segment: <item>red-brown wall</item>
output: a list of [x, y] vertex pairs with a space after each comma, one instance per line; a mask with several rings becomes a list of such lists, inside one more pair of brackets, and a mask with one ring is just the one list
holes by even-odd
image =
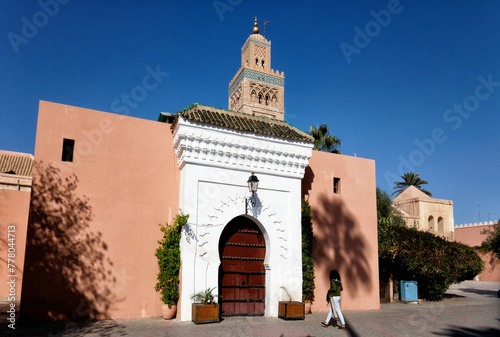
[[[486, 234], [482, 234], [483, 231], [492, 227], [492, 225], [482, 225], [484, 226], [458, 227], [454, 228], [455, 236], [455, 241], [463, 243], [472, 247], [476, 246], [480, 246], [487, 236]], [[492, 253], [479, 252], [485, 267], [484, 271], [477, 276], [477, 280], [481, 281], [496, 282], [500, 282], [500, 260]]]
[[[314, 151], [301, 186], [303, 195], [309, 198], [313, 218], [315, 271], [315, 299], [312, 307], [312, 311], [327, 311], [325, 296], [329, 286], [329, 274], [331, 269], [337, 269], [341, 276], [343, 288], [341, 304], [343, 309], [354, 310], [379, 309], [380, 305], [379, 292], [376, 195], [375, 161], [371, 160], [316, 151]], [[334, 177], [340, 178], [340, 194], [335, 194], [333, 190], [333, 183]]]
[[[157, 261], [154, 253], [161, 235], [158, 224], [170, 221], [178, 211], [179, 172], [173, 148], [170, 124], [156, 122], [42, 101], [39, 108], [32, 191], [20, 319], [52, 319], [121, 318], [161, 316], [160, 294], [155, 291]], [[75, 140], [73, 163], [62, 161], [63, 138]]]
[[[11, 286], [6, 282], [14, 279], [14, 283], [15, 297], [21, 297], [22, 282], [24, 271], [24, 262], [25, 254], [26, 234], [28, 219], [28, 213], [30, 197], [30, 192], [4, 189], [0, 189], [0, 261], [2, 261], [0, 268], [0, 274], [3, 278], [0, 284], [0, 297], [12, 297]], [[8, 265], [13, 263], [7, 259], [9, 258], [8, 253], [14, 254], [13, 258], [14, 272], [9, 271]], [[15, 278], [8, 278], [7, 275], [18, 275]], [[13, 302], [9, 298], [7, 302]], [[9, 236], [9, 234], [15, 237]]]

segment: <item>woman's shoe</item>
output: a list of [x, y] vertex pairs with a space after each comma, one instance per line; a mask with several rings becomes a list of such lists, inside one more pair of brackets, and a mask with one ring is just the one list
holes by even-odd
[[346, 329], [346, 325], [341, 325], [343, 326], [339, 326], [339, 329]]
[[324, 321], [322, 322], [321, 323], [323, 327], [328, 327], [328, 323]]

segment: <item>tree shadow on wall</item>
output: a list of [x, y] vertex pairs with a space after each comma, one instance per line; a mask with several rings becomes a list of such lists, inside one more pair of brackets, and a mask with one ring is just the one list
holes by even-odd
[[100, 233], [89, 230], [93, 217], [92, 209], [86, 196], [80, 197], [77, 192], [78, 180], [76, 175], [62, 177], [58, 168], [40, 163], [35, 163], [28, 225], [24, 276], [20, 316], [21, 320], [77, 320], [110, 318], [107, 313], [114, 298], [111, 291], [116, 280], [111, 271], [113, 263], [106, 256], [107, 246]]
[[[499, 267], [500, 265], [500, 260], [496, 255], [495, 253], [490, 251], [491, 252], [482, 252], [480, 255], [483, 260], [485, 263], [485, 269], [484, 271], [488, 273], [492, 273], [498, 265]], [[488, 261], [485, 261], [487, 258]]]
[[354, 294], [357, 289], [365, 288], [368, 292], [375, 286], [371, 281], [374, 275], [371, 275], [372, 268], [370, 266], [366, 251], [368, 247], [367, 241], [358, 221], [348, 209], [347, 205], [339, 198], [330, 199], [326, 196], [320, 197], [320, 205], [311, 205], [311, 210], [314, 224], [321, 224], [322, 237], [318, 237], [318, 232], [315, 232], [315, 241], [313, 245], [313, 252], [316, 264], [324, 266], [325, 275], [316, 275], [316, 278], [321, 278], [328, 281], [330, 269], [337, 269], [343, 279], [349, 280], [349, 289]]

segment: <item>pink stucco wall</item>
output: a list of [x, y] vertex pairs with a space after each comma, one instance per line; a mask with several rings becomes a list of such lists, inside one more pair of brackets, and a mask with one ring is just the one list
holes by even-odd
[[[21, 297], [21, 292], [22, 280], [24, 272], [24, 262], [25, 254], [26, 234], [28, 219], [28, 213], [30, 197], [30, 192], [4, 189], [0, 189], [0, 261], [2, 261], [0, 268], [0, 274], [3, 278], [0, 284], [0, 297], [12, 297], [11, 287], [7, 282], [13, 278], [7, 278], [7, 275], [17, 275], [14, 285], [15, 293], [14, 297]], [[14, 260], [14, 273], [8, 270], [8, 263], [12, 265], [12, 261], [7, 261], [10, 247], [15, 256], [11, 259]], [[8, 240], [14, 238], [14, 242]], [[8, 234], [14, 235], [14, 237], [10, 236]], [[9, 299], [8, 302], [13, 302]]]
[[[480, 246], [485, 239], [487, 234], [480, 234], [484, 230], [492, 227], [492, 225], [485, 225], [483, 226], [460, 227], [454, 228], [455, 236], [455, 240], [457, 241], [473, 247], [476, 246]], [[477, 276], [477, 280], [481, 281], [496, 282], [500, 282], [500, 262], [498, 258], [492, 253], [482, 252], [478, 252], [484, 262], [485, 270]]]
[[[40, 320], [47, 319], [123, 318], [161, 316], [160, 294], [155, 291], [157, 263], [154, 253], [161, 235], [158, 224], [170, 221], [178, 211], [179, 172], [173, 150], [172, 135], [168, 124], [42, 101], [40, 104], [36, 140], [35, 159], [24, 278], [20, 317]], [[75, 139], [74, 162], [62, 162], [63, 138]]]
[[[313, 219], [315, 270], [315, 299], [312, 307], [312, 311], [328, 311], [325, 298], [329, 285], [329, 273], [331, 269], [337, 269], [341, 276], [344, 289], [341, 302], [342, 308], [346, 310], [380, 309], [378, 263], [375, 162], [372, 160], [314, 151], [301, 186], [302, 193], [309, 197]], [[340, 178], [340, 194], [333, 193], [333, 177]]]
[[487, 226], [481, 226], [461, 227], [457, 227], [454, 229], [455, 235], [455, 241], [463, 243], [470, 246], [480, 246], [485, 239], [486, 235], [480, 233], [491, 226], [485, 225]]

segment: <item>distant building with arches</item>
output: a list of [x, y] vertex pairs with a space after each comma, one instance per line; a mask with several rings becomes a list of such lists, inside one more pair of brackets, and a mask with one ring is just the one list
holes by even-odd
[[393, 206], [400, 214], [404, 219], [407, 226], [430, 232], [452, 241], [454, 240], [454, 228], [453, 205], [453, 201], [433, 198], [427, 195], [414, 186], [409, 186], [392, 201]]

